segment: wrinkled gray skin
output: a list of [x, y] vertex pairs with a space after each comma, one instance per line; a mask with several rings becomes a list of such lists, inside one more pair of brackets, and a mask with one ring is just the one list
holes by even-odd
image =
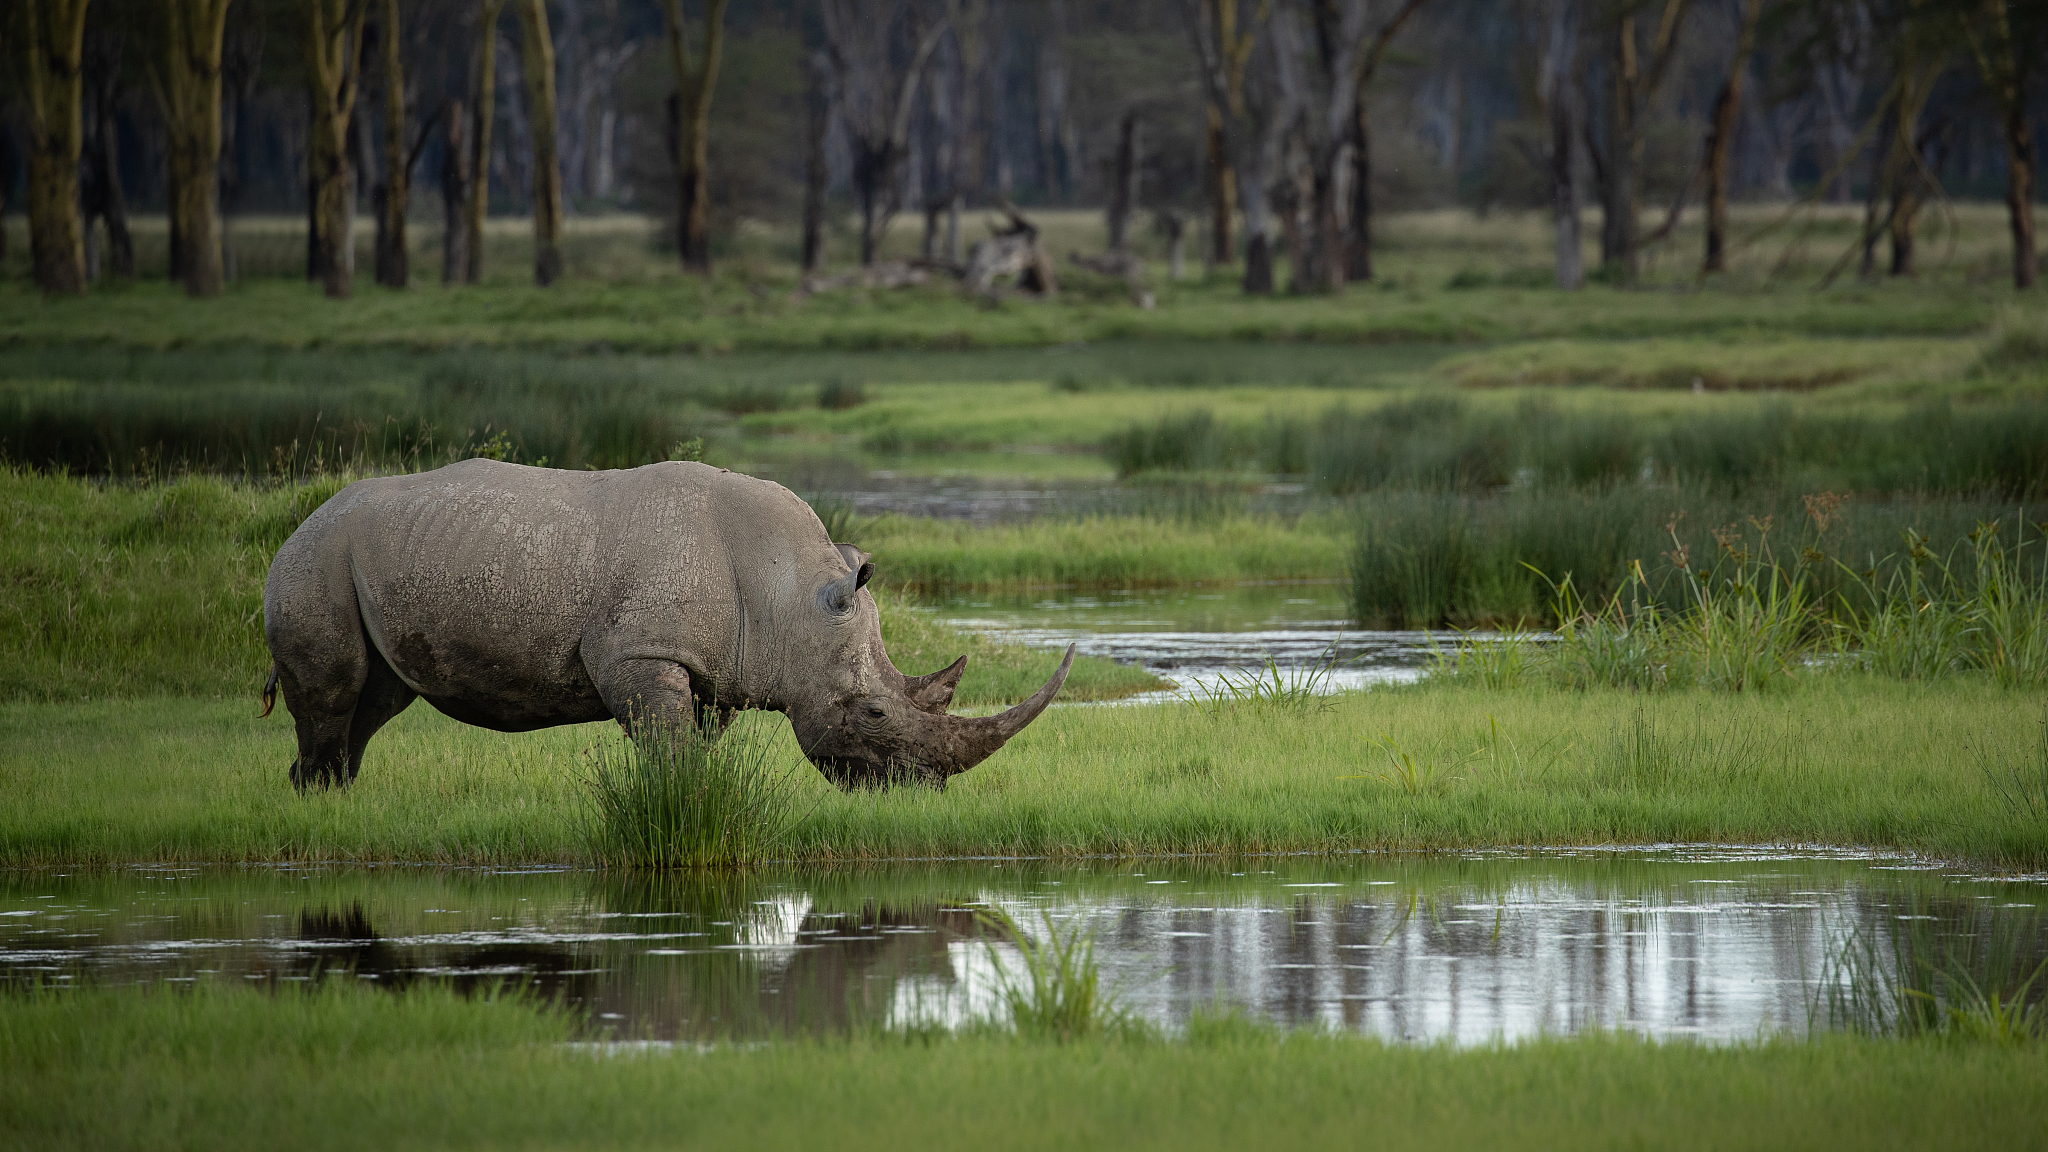
[[785, 711], [810, 761], [842, 789], [912, 780], [936, 786], [988, 757], [1050, 704], [1071, 666], [1072, 649], [1042, 690], [1004, 714], [974, 719], [945, 714], [966, 660], [924, 677], [903, 676], [884, 653], [875, 603], [864, 587], [874, 569], [866, 553], [832, 541], [809, 507], [782, 486], [698, 463], [672, 462], [621, 471], [572, 472], [475, 459], [426, 473], [352, 483], [314, 512], [276, 553], [264, 588], [265, 626], [274, 666], [265, 713], [279, 684], [297, 729], [299, 753], [290, 773], [295, 786], [346, 784], [356, 776], [367, 740], [418, 696], [460, 721], [507, 732], [616, 718], [630, 730], [638, 722], [724, 719], [741, 707]]

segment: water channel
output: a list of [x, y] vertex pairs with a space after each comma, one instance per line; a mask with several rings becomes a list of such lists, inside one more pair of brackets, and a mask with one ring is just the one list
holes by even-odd
[[[1348, 586], [1338, 582], [1266, 582], [1187, 588], [1098, 591], [1053, 590], [1011, 595], [971, 594], [933, 601], [922, 607], [952, 627], [1034, 647], [1058, 649], [1073, 641], [1080, 652], [1141, 665], [1178, 685], [1181, 692], [1215, 691], [1224, 677], [1278, 670], [1283, 678], [1306, 678], [1320, 691], [1333, 692], [1418, 680], [1433, 658], [1430, 633], [1362, 630], [1349, 622]], [[1163, 691], [1132, 698], [1140, 703], [1173, 695]]]
[[2000, 939], [2020, 967], [2048, 957], [2048, 878], [1984, 878], [1909, 859], [1838, 852], [1677, 846], [1651, 849], [1486, 852], [1424, 858], [1361, 856], [1079, 862], [961, 861], [854, 870], [654, 879], [585, 871], [432, 869], [419, 867], [184, 867], [0, 872], [0, 986], [220, 982], [270, 987], [337, 979], [393, 988], [440, 980], [466, 987], [521, 983], [572, 1008], [590, 1035], [672, 1040], [760, 1037], [964, 1020], [991, 1008], [1001, 965], [1017, 969], [1017, 937], [1078, 927], [1093, 934], [1106, 982], [1129, 1010], [1171, 1030], [1197, 1012], [1227, 1005], [1288, 1026], [1321, 1026], [1405, 1041], [1471, 1043], [1610, 1028], [1720, 1042], [1808, 1030], [1828, 988], [1845, 980], [1844, 949], [1940, 956]]

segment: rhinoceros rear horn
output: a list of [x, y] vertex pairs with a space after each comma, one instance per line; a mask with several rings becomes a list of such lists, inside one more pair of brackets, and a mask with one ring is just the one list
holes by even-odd
[[925, 676], [906, 679], [904, 691], [914, 705], [924, 711], [941, 714], [945, 713], [951, 702], [958, 684], [967, 666], [967, 657], [963, 654], [954, 663], [939, 671]]
[[1054, 699], [1068, 675], [1076, 649], [1070, 644], [1061, 663], [1050, 679], [1031, 697], [1002, 713], [989, 717], [965, 718], [941, 715], [932, 718], [940, 728], [934, 754], [926, 761], [940, 768], [946, 777], [968, 770], [1000, 749], [1008, 740], [1034, 721]]

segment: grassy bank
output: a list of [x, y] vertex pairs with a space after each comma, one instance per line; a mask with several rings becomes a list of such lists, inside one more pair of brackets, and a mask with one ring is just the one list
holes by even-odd
[[1921, 1043], [1836, 1037], [1713, 1048], [1599, 1036], [1472, 1050], [1394, 1046], [1346, 1037], [1281, 1033], [1226, 1021], [1195, 1028], [1183, 1041], [1121, 1036], [1063, 1044], [986, 1033], [956, 1038], [876, 1037], [605, 1057], [566, 1046], [568, 1019], [517, 999], [463, 999], [437, 990], [393, 995], [352, 988], [312, 992], [83, 990], [0, 999], [0, 1136], [21, 1148], [692, 1147], [807, 1148], [826, 1130], [845, 1147], [949, 1146], [1162, 1148], [1352, 1146], [1368, 1131], [1376, 1147], [1658, 1148], [2024, 1148], [2041, 1146], [2048, 1054], [2039, 1044]]
[[[2048, 735], [2039, 698], [1968, 676], [1921, 684], [1845, 675], [1762, 697], [1697, 691], [1415, 689], [1339, 697], [1326, 708], [1056, 708], [949, 789], [840, 795], [800, 759], [781, 717], [753, 714], [792, 777], [800, 818], [786, 836], [785, 857], [830, 860], [998, 854], [1044, 855], [1373, 849], [1422, 850], [1520, 844], [1783, 841], [1896, 847], [2010, 867], [2048, 864]], [[462, 726], [418, 705], [380, 734], [352, 791], [298, 797], [284, 781], [293, 746], [288, 720], [255, 721], [251, 703], [153, 699], [66, 705], [8, 704], [0, 709], [0, 864], [331, 859], [490, 862], [576, 861], [585, 858], [583, 775], [590, 747], [619, 738], [613, 725], [595, 725], [508, 736]]]
[[[273, 552], [308, 513], [345, 483], [339, 476], [302, 486], [267, 486], [193, 477], [168, 485], [128, 486], [0, 468], [0, 580], [9, 592], [0, 602], [0, 699], [64, 700], [173, 693], [252, 700], [270, 666], [262, 634], [262, 585]], [[1218, 531], [1177, 533], [1170, 525], [1120, 530], [1114, 525], [996, 534], [1029, 574], [1031, 556], [1051, 557], [1114, 577], [1173, 556], [1182, 570], [1197, 571], [1220, 554], [1226, 574], [1254, 566], [1258, 547], [1274, 538], [1294, 544], [1300, 567], [1338, 565], [1335, 539], [1287, 533], [1275, 525], [1241, 543]], [[893, 606], [883, 612], [885, 642], [900, 667], [930, 672], [965, 652], [972, 658], [957, 697], [962, 703], [1008, 703], [1029, 695], [1045, 678], [1037, 653], [957, 633]], [[972, 566], [963, 540], [912, 521], [887, 521], [861, 543], [880, 555], [884, 585], [941, 585]], [[1157, 686], [1150, 674], [1100, 658], [1077, 658], [1066, 692], [1071, 700], [1109, 699]]]

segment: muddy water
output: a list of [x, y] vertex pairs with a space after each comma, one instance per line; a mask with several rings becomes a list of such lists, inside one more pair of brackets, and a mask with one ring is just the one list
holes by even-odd
[[591, 1034], [674, 1039], [763, 1036], [969, 1018], [992, 1005], [999, 965], [1017, 963], [1016, 937], [1078, 926], [1093, 934], [1107, 982], [1131, 1011], [1171, 1029], [1197, 1011], [1227, 1004], [1286, 1025], [1320, 1025], [1402, 1040], [1466, 1043], [1617, 1027], [1656, 1036], [1727, 1040], [1806, 1030], [1847, 942], [1874, 942], [1881, 952], [1910, 937], [1938, 950], [1999, 935], [2035, 962], [2048, 953], [2048, 881], [1979, 878], [1905, 860], [1814, 852], [1671, 847], [1662, 850], [1503, 852], [1417, 859], [1371, 857], [1101, 862], [1066, 867], [1031, 861], [960, 862], [816, 874], [783, 871], [744, 878], [643, 879], [584, 872], [368, 868], [156, 868], [80, 874], [41, 871], [0, 873], [0, 985], [218, 981], [263, 986], [338, 979], [393, 988], [440, 980], [463, 986], [521, 982], [574, 1008]]

